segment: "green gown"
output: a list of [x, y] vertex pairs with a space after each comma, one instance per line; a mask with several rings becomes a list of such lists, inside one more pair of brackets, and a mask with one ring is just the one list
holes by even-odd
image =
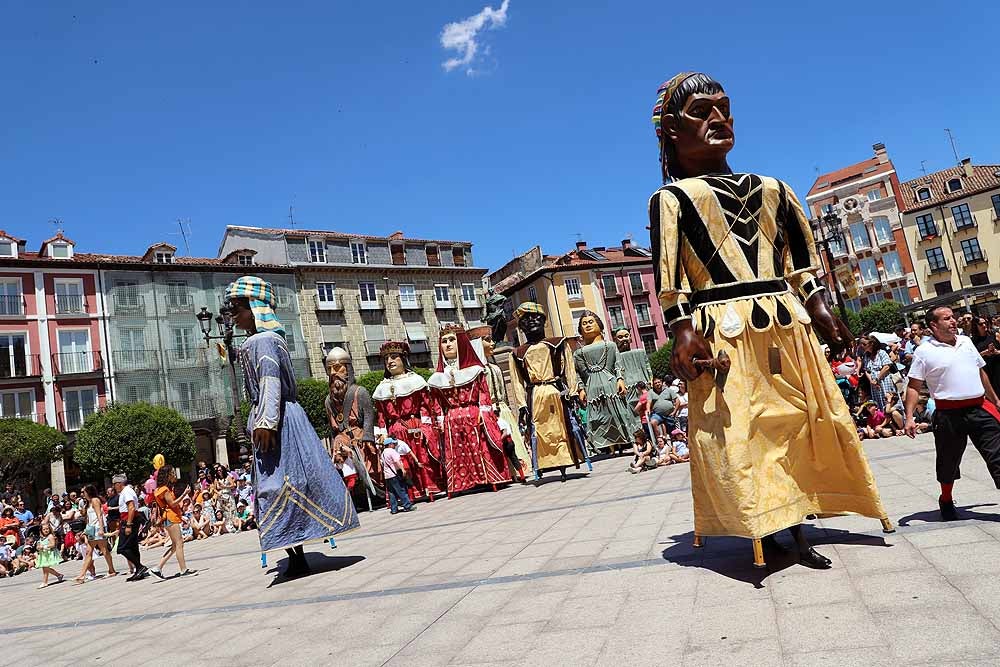
[[617, 353], [623, 370], [623, 376], [627, 387], [626, 402], [630, 410], [634, 411], [640, 397], [641, 392], [638, 386], [641, 381], [648, 387], [652, 384], [652, 372], [647, 354], [644, 349], [637, 349]]
[[587, 423], [588, 439], [595, 449], [613, 448], [622, 445], [631, 446], [634, 440], [634, 433], [641, 428], [641, 421], [630, 409], [624, 398], [617, 396], [617, 381], [624, 378], [624, 370], [616, 345], [606, 340], [589, 344], [575, 351], [573, 355], [576, 373], [579, 380], [577, 390], [586, 388], [587, 402]]

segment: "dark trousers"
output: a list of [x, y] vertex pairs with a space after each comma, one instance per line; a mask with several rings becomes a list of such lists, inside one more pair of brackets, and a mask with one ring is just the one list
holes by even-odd
[[960, 478], [960, 464], [969, 438], [983, 458], [997, 488], [1000, 489], [1000, 422], [988, 411], [981, 406], [948, 409], [938, 409], [934, 415], [934, 430], [936, 453], [936, 468], [937, 478], [940, 483], [951, 483]]
[[386, 483], [390, 502], [390, 510], [394, 513], [398, 511], [398, 505], [401, 503], [404, 509], [409, 509], [412, 504], [407, 493], [401, 477], [397, 474], [396, 476], [386, 479]]
[[140, 559], [139, 538], [139, 534], [141, 525], [138, 520], [133, 520], [132, 529], [130, 533], [126, 535], [124, 523], [120, 524], [119, 529], [120, 533], [117, 551], [120, 555], [124, 556], [138, 570], [142, 568]]

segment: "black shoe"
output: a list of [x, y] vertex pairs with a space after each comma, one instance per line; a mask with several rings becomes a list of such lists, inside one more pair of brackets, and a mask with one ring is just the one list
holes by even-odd
[[958, 519], [956, 507], [953, 500], [949, 500], [947, 501], [939, 498], [939, 505], [941, 517], [943, 521], [953, 521]]
[[799, 553], [799, 560], [800, 564], [813, 569], [830, 569], [832, 562], [831, 560], [823, 556], [810, 547], [808, 551]]
[[390, 514], [393, 515], [397, 514], [398, 512], [398, 510], [390, 510]]
[[417, 507], [410, 505], [412, 506], [406, 507], [405, 507], [401, 510], [404, 512], [410, 512], [415, 510], [416, 508]]
[[782, 555], [790, 553], [791, 549], [777, 541], [776, 537], [773, 535], [769, 535], [760, 539], [764, 549], [769, 551], [775, 554]]
[[162, 573], [161, 571], [155, 569], [151, 569], [150, 572], [157, 577], [162, 580], [165, 580], [166, 578]]

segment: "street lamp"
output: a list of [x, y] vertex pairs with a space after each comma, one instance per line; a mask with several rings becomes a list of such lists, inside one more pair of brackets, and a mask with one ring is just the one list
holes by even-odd
[[[208, 310], [207, 306], [202, 306], [200, 310], [195, 316], [198, 321], [208, 349], [212, 347], [212, 341], [223, 341], [229, 363], [231, 398], [233, 409], [229, 424], [238, 423], [240, 399], [236, 369], [236, 350], [234, 344], [235, 336], [231, 314], [228, 307], [224, 306], [220, 309], [220, 314], [215, 316]], [[240, 459], [242, 463], [250, 456], [245, 444], [245, 438], [240, 438]], [[213, 317], [216, 324], [217, 333], [213, 335], [212, 326]], [[242, 433], [242, 429], [238, 429], [238, 433]]]
[[836, 274], [833, 255], [830, 245], [834, 240], [842, 250], [845, 246], [842, 221], [840, 217], [831, 210], [817, 219], [817, 228], [822, 231], [822, 239], [816, 242], [824, 247], [831, 283], [831, 288], [836, 296], [840, 319], [846, 323], [846, 307]]

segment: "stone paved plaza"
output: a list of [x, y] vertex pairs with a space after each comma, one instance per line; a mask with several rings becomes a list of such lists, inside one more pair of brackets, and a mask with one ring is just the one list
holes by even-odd
[[[1000, 497], [971, 446], [955, 493], [963, 519], [946, 525], [937, 519], [932, 438], [922, 435], [916, 442], [901, 438], [865, 443], [883, 498], [899, 532], [884, 536], [876, 520], [847, 517], [815, 522], [811, 537], [834, 562], [834, 570], [816, 573], [788, 561], [773, 561], [765, 571], [752, 568], [750, 543], [741, 539], [712, 539], [704, 549], [693, 550], [688, 466], [674, 466], [632, 476], [623, 457], [599, 462], [590, 476], [477, 494], [425, 506], [410, 514], [362, 513], [362, 530], [342, 538], [336, 551], [313, 546], [309, 556], [316, 575], [284, 582], [260, 567], [255, 534], [226, 536], [188, 545], [189, 563], [201, 572], [194, 578], [128, 583], [122, 578], [36, 590], [40, 573], [0, 581], [0, 631], [5, 665], [97, 664], [380, 665], [415, 667], [426, 665], [793, 665], [1000, 664]], [[79, 562], [62, 566], [64, 575], [76, 575]], [[146, 563], [158, 552], [144, 551]]]

